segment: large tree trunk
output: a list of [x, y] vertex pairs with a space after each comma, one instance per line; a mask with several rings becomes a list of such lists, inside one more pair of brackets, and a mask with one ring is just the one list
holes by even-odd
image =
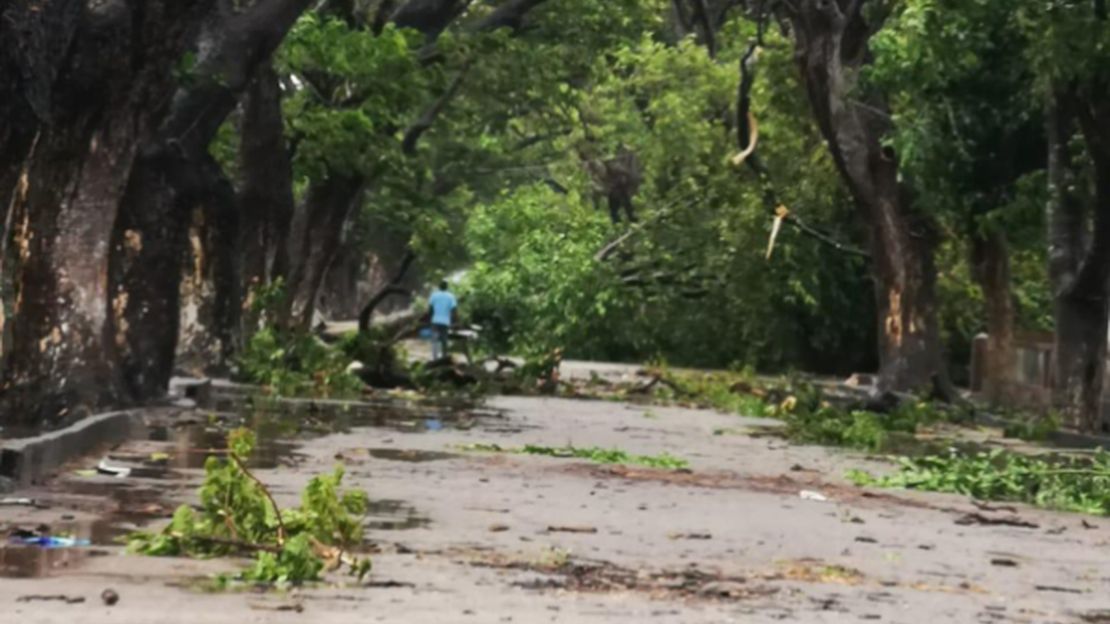
[[309, 186], [304, 203], [304, 213], [301, 231], [300, 260], [293, 272], [289, 284], [287, 310], [284, 315], [284, 324], [289, 327], [307, 330], [311, 325], [315, 311], [316, 301], [326, 273], [332, 264], [341, 246], [344, 228], [350, 215], [359, 205], [365, 183], [361, 176], [333, 174]]
[[865, 90], [859, 83], [860, 73], [867, 64], [869, 28], [860, 12], [860, 2], [849, 0], [803, 0], [793, 5], [784, 5], [793, 27], [797, 60], [815, 117], [841, 174], [870, 230], [871, 271], [875, 282], [879, 322], [880, 389], [906, 391], [940, 388], [947, 394], [952, 393], [944, 365], [937, 318], [934, 255], [937, 238], [933, 220], [916, 210], [898, 178], [897, 156], [881, 142], [892, 128], [884, 99]]
[[241, 212], [239, 252], [242, 257], [242, 292], [248, 299], [243, 306], [241, 336], [248, 340], [262, 323], [261, 312], [251, 302], [252, 293], [261, 286], [279, 280], [286, 282], [290, 279], [291, 263], [289, 240], [294, 211], [293, 176], [290, 151], [285, 139], [282, 111], [282, 96], [278, 76], [270, 65], [261, 69], [244, 98], [240, 128], [239, 171], [240, 178], [238, 200]]
[[262, 69], [248, 91], [243, 103], [239, 157], [240, 172], [239, 199], [243, 222], [242, 233], [243, 274], [244, 286], [267, 282], [276, 277], [287, 277], [290, 263], [287, 244], [294, 208], [291, 159], [285, 139], [278, 75], [268, 64]]
[[317, 308], [324, 318], [334, 320], [348, 320], [356, 318], [363, 302], [370, 294], [370, 285], [368, 281], [367, 254], [358, 241], [348, 239], [344, 241], [326, 274], [317, 299]]
[[[121, 356], [125, 381], [134, 397], [144, 399], [162, 396], [172, 374], [179, 329], [181, 284], [166, 277], [181, 275], [190, 211], [198, 203], [213, 205], [227, 203], [210, 199], [213, 193], [220, 194], [224, 176], [206, 149], [250, 83], [310, 0], [259, 0], [240, 6], [221, 5], [221, 13], [207, 23], [198, 43], [199, 58], [190, 80], [174, 93], [171, 110], [155, 137], [144, 143], [116, 224], [113, 246], [117, 251], [111, 275], [113, 299], [113, 331]], [[199, 341], [220, 343], [221, 364], [234, 340], [228, 336], [238, 330], [238, 314], [224, 312], [215, 320], [236, 323], [231, 327], [211, 327], [217, 333]], [[217, 254], [232, 253], [239, 243], [232, 238]], [[220, 263], [221, 270], [237, 266], [233, 263]], [[223, 310], [225, 301], [212, 302]]]
[[972, 261], [973, 275], [983, 293], [988, 340], [982, 391], [984, 397], [992, 403], [997, 403], [1007, 395], [1009, 384], [1014, 380], [1015, 353], [1013, 344], [1015, 329], [1015, 309], [1011, 285], [1011, 274], [1008, 245], [1004, 232], [992, 231], [984, 235], [972, 236]]
[[[6, 95], [18, 98], [17, 111], [25, 106], [33, 113], [36, 140], [33, 154], [28, 150], [14, 189], [0, 189], [5, 198], [15, 189], [10, 216], [16, 258], [11, 273], [15, 290], [10, 349], [6, 354], [0, 416], [5, 422], [35, 424], [130, 398], [118, 378], [116, 337], [108, 330], [109, 311], [115, 303], [108, 286], [109, 240], [137, 147], [151, 136], [165, 113], [173, 87], [173, 68], [187, 48], [212, 2], [153, 1], [86, 4], [75, 0], [40, 3], [12, 2], [0, 17], [5, 29], [0, 35], [4, 66], [21, 77]], [[4, 141], [19, 144], [28, 130], [0, 131]], [[32, 120], [31, 115], [21, 114], [0, 120], [1, 126]], [[8, 184], [12, 175], [0, 173]]]
[[177, 339], [176, 354], [178, 365], [191, 374], [226, 374], [229, 360], [236, 348], [242, 299], [239, 242], [240, 215], [231, 183], [223, 175], [214, 175], [210, 192], [198, 198], [189, 208], [190, 222], [187, 227], [187, 243], [181, 280], [169, 280], [180, 288], [180, 322]]
[[[1049, 148], [1049, 175], [1052, 198], [1049, 205], [1050, 276], [1055, 297], [1056, 351], [1055, 400], [1067, 424], [1085, 431], [1109, 431], [1110, 421], [1102, 414], [1101, 401], [1106, 364], [1108, 328], [1110, 320], [1110, 93], [1084, 94], [1070, 87], [1058, 87], [1052, 96], [1047, 117]], [[1069, 143], [1074, 137], [1078, 119], [1093, 165], [1094, 197], [1078, 196], [1083, 185], [1078, 178], [1078, 164], [1072, 161]]]

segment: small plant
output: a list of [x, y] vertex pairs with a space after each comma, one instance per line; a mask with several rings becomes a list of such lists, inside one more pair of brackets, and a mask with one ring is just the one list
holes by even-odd
[[199, 490], [200, 508], [182, 505], [175, 511], [171, 523], [159, 533], [135, 532], [128, 537], [128, 548], [133, 552], [155, 556], [215, 557], [247, 552], [255, 554], [255, 563], [238, 575], [239, 580], [282, 584], [318, 580], [322, 569], [335, 569], [347, 564], [351, 573], [360, 579], [370, 570], [370, 560], [353, 557], [348, 553], [362, 541], [362, 518], [369, 504], [363, 491], [339, 492], [344, 470], [338, 466], [332, 474], [314, 477], [304, 490], [300, 507], [281, 510], [267, 488], [245, 466], [255, 447], [255, 436], [249, 429], [239, 429], [229, 434], [227, 459], [210, 456], [205, 463], [205, 480]]
[[954, 452], [948, 455], [900, 459], [900, 471], [892, 476], [876, 477], [861, 471], [852, 471], [847, 474], [856, 484], [957, 493], [985, 500], [1024, 502], [1040, 507], [1101, 515], [1110, 515], [1110, 453], [1100, 450], [1090, 458], [1062, 457], [1041, 458], [996, 450], [989, 452], [967, 455]]

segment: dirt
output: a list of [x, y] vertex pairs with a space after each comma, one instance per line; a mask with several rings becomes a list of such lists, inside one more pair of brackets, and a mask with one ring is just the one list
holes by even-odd
[[[431, 410], [336, 417], [318, 413], [287, 416], [278, 427], [257, 419], [268, 451], [254, 468], [282, 504], [294, 505], [307, 479], [343, 461], [350, 485], [365, 488], [374, 503], [366, 519], [368, 550], [374, 553], [374, 571], [363, 585], [338, 575], [319, 585], [283, 591], [201, 592], [199, 579], [243, 565], [237, 560], [200, 561], [130, 556], [112, 539], [139, 526], [158, 527], [179, 503], [194, 501], [204, 458], [223, 449], [217, 431], [236, 420], [197, 413], [151, 427], [154, 434], [111, 450], [112, 463], [138, 468], [126, 479], [78, 471], [96, 466], [99, 456], [76, 462], [42, 487], [15, 493], [49, 507], [0, 507], [0, 529], [47, 527], [93, 542], [81, 548], [0, 547], [0, 610], [14, 622], [181, 622], [189, 624], [293, 621], [336, 622], [713, 622], [1087, 622], [1110, 621], [1110, 525], [1106, 520], [1016, 506], [979, 507], [961, 496], [857, 489], [841, 476], [851, 467], [883, 473], [891, 464], [859, 454], [796, 445], [743, 433], [776, 423], [696, 410], [555, 399], [498, 398], [477, 414]], [[637, 455], [671, 454], [689, 460], [690, 470], [674, 471], [592, 464], [579, 460], [463, 450], [478, 444], [616, 447]], [[119, 595], [112, 607], [100, 597], [107, 588]], [[968, 516], [988, 520], [961, 525]]]

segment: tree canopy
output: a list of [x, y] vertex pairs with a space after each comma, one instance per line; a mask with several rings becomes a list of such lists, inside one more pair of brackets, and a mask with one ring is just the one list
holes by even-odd
[[113, 10], [73, 0], [52, 0], [41, 7], [17, 0], [0, 11], [0, 189], [6, 210], [2, 248], [4, 418], [29, 421], [65, 419], [72, 409], [149, 400], [162, 394], [175, 365], [229, 373], [263, 324], [302, 334], [323, 318], [353, 318], [383, 285], [411, 295], [425, 281], [458, 273], [464, 319], [480, 325], [486, 350], [530, 355], [560, 349], [571, 357], [838, 374], [876, 369], [882, 390], [929, 391], [953, 399], [952, 382], [965, 383], [973, 336], [990, 333], [989, 381], [996, 400], [1014, 380], [1016, 337], [1029, 332], [1055, 332], [1056, 403], [1078, 427], [1098, 429], [1110, 300], [1110, 27], [1102, 0], [828, 0], [407, 0], [120, 3]]

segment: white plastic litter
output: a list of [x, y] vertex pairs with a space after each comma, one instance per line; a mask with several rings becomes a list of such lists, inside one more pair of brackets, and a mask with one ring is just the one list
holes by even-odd
[[98, 473], [114, 476], [121, 478], [128, 477], [131, 473], [131, 468], [127, 467], [109, 465], [106, 459], [102, 459], [96, 469]]
[[806, 490], [799, 491], [799, 497], [804, 500], [807, 500], [821, 502], [827, 502], [829, 499], [824, 495], [818, 492]]

